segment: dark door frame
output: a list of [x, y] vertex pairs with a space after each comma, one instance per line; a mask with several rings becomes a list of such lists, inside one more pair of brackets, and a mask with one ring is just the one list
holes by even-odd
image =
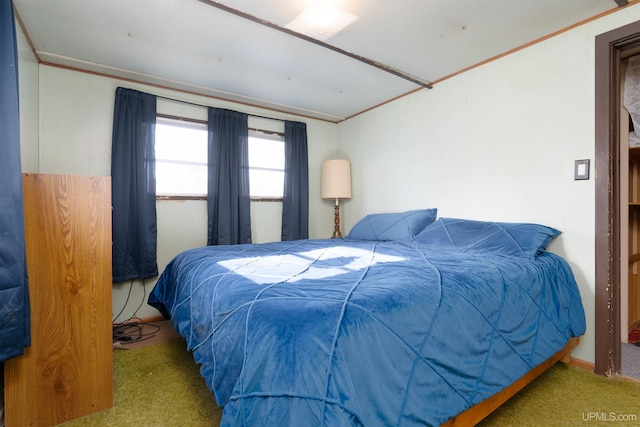
[[620, 312], [620, 281], [621, 277], [620, 236], [620, 216], [629, 212], [620, 208], [620, 138], [619, 131], [620, 117], [621, 61], [625, 54], [640, 46], [640, 21], [639, 21], [597, 36], [595, 46], [595, 228], [595, 373], [610, 376], [620, 373], [621, 357]]

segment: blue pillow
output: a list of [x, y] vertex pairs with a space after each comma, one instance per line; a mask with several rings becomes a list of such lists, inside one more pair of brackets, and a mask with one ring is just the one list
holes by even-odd
[[550, 242], [561, 233], [559, 230], [539, 224], [525, 223], [515, 223], [493, 222], [448, 218], [440, 218], [439, 220], [429, 225], [417, 236], [413, 239], [414, 243], [432, 247], [457, 249], [462, 252], [501, 255], [533, 258], [544, 251]]
[[414, 210], [397, 213], [391, 213], [371, 214], [366, 216], [354, 225], [347, 237], [349, 239], [372, 240], [390, 240], [409, 241], [424, 229], [426, 226], [434, 221], [437, 213], [437, 209], [433, 208], [429, 209]]

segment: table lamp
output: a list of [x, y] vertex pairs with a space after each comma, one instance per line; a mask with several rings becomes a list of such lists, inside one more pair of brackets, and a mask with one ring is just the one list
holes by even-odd
[[332, 238], [342, 238], [340, 226], [339, 199], [351, 199], [351, 183], [350, 162], [347, 160], [334, 159], [325, 161], [322, 164], [321, 175], [321, 199], [335, 199], [335, 217], [334, 221], [335, 225]]

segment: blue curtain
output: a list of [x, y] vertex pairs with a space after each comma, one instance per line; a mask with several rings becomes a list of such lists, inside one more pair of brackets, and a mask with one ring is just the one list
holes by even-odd
[[156, 255], [157, 251], [157, 228], [155, 198], [156, 194], [155, 161], [155, 147], [156, 96], [129, 89], [119, 87], [116, 91], [112, 140], [112, 156], [111, 160], [113, 221], [112, 225], [113, 243], [113, 281], [116, 282], [153, 277], [158, 275]]
[[308, 170], [308, 154], [306, 124], [298, 122], [285, 121], [285, 175], [281, 237], [281, 241], [304, 239], [308, 239], [309, 193]]
[[223, 109], [208, 107], [208, 199], [207, 203], [208, 215], [208, 245], [218, 245], [251, 243], [250, 200], [248, 150], [248, 114]]
[[30, 345], [30, 311], [25, 250], [20, 145], [19, 97], [18, 92], [18, 60], [16, 44], [15, 23], [11, 0], [0, 0], [0, 153], [0, 218], [0, 362], [23, 354], [24, 347]]

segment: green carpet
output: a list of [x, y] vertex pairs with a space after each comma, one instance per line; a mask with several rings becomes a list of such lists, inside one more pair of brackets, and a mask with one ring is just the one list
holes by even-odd
[[640, 426], [640, 384], [616, 378], [606, 378], [562, 363], [558, 363], [504, 404], [477, 426], [483, 427], [494, 426], [567, 426]]
[[59, 425], [64, 427], [101, 426], [126, 427], [130, 426], [143, 427], [169, 427], [178, 426], [201, 427], [219, 426], [222, 411], [216, 406], [214, 396], [208, 389], [191, 354], [187, 350], [183, 339], [175, 339], [167, 342], [133, 350], [115, 350], [113, 359], [114, 381], [114, 406], [108, 410]]
[[[114, 355], [114, 407], [103, 412], [61, 424], [65, 427], [90, 426], [145, 426], [154, 427], [191, 426], [219, 426], [221, 411], [216, 405], [212, 393], [208, 390], [190, 353], [186, 351], [184, 340], [179, 339], [134, 350], [115, 350]], [[479, 426], [632, 426], [640, 426], [640, 384], [602, 377], [559, 363], [544, 374], [483, 421]]]

